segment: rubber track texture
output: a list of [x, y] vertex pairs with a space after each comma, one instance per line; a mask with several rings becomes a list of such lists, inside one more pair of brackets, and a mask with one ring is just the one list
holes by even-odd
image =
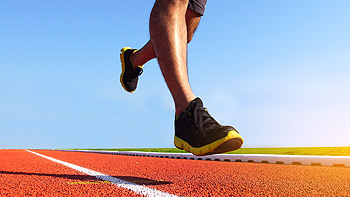
[[91, 176], [95, 177], [100, 180], [111, 183], [117, 186], [118, 187], [125, 188], [139, 194], [152, 197], [164, 196], [169, 197], [175, 197], [177, 196], [173, 195], [147, 187], [142, 186], [138, 184], [130, 182], [120, 179], [89, 169], [70, 163], [53, 158], [28, 150], [25, 150], [31, 153], [44, 158], [60, 164]]
[[0, 196], [140, 196], [126, 189], [119, 188], [107, 182], [100, 181], [95, 178], [71, 169], [59, 164], [37, 156], [24, 150], [0, 150]]
[[188, 160], [165, 158], [141, 157], [74, 152], [39, 150], [35, 150], [35, 152], [84, 167], [128, 181], [180, 196], [257, 196], [255, 195], [264, 196], [268, 195], [279, 196], [346, 196], [350, 194], [350, 168], [341, 168], [318, 166], [306, 166], [232, 162]]

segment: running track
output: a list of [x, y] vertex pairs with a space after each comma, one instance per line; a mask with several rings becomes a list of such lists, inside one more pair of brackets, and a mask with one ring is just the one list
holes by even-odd
[[[277, 196], [350, 196], [350, 168], [340, 167], [306, 166], [250, 163], [172, 159], [166, 158], [140, 157], [89, 153], [43, 150], [35, 150], [31, 152], [24, 150], [0, 150], [0, 196], [139, 196], [143, 194], [159, 196], [163, 195], [192, 196], [264, 196], [268, 195]], [[103, 174], [104, 180], [99, 180], [95, 177], [71, 168], [42, 156], [46, 156], [68, 163], [76, 167], [81, 167], [92, 172]], [[118, 183], [111, 183], [114, 179]], [[142, 193], [141, 189], [147, 193]], [[124, 186], [130, 189], [123, 188]]]

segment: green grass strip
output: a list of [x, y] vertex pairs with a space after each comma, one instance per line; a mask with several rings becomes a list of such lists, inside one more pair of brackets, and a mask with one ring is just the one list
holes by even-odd
[[[314, 155], [337, 156], [350, 156], [350, 147], [288, 147], [286, 148], [242, 148], [236, 151], [228, 152], [228, 154], [268, 154], [289, 155]], [[186, 151], [181, 150], [174, 148], [120, 148], [118, 149], [71, 149], [74, 150], [94, 150], [117, 151], [131, 151], [150, 152], [154, 152], [177, 153], [186, 153]]]

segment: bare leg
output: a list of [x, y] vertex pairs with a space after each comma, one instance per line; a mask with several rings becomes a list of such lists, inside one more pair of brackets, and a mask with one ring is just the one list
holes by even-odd
[[[135, 67], [138, 66], [146, 64], [149, 60], [156, 58], [156, 56], [153, 47], [152, 42], [149, 40], [142, 48], [134, 53], [131, 59], [131, 61]], [[187, 43], [188, 43], [192, 40], [194, 33], [198, 26], [200, 21], [201, 15], [189, 9], [187, 9], [186, 14], [187, 38]]]
[[174, 100], [176, 112], [178, 114], [184, 110], [192, 100], [196, 98], [189, 84], [187, 70], [187, 30], [185, 17], [188, 4], [188, 0], [157, 0], [152, 10], [150, 18], [150, 31], [151, 41], [159, 64], [163, 75]]
[[140, 66], [145, 64], [152, 59], [154, 59], [156, 56], [153, 47], [152, 42], [149, 40], [142, 48], [134, 53], [131, 57], [131, 61], [133, 66], [135, 67]]

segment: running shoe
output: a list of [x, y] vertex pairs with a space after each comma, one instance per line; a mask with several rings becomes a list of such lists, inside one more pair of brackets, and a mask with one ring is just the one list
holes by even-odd
[[136, 90], [138, 81], [138, 77], [143, 73], [143, 66], [134, 67], [131, 62], [131, 55], [137, 51], [136, 49], [132, 49], [128, 47], [125, 47], [121, 49], [120, 60], [121, 60], [122, 72], [120, 76], [120, 81], [123, 88], [127, 91], [132, 93]]
[[234, 127], [230, 126], [222, 126], [209, 114], [207, 109], [203, 107], [203, 102], [199, 97], [190, 102], [189, 106], [175, 118], [175, 132], [174, 143], [177, 148], [182, 149], [193, 154], [198, 156], [222, 153], [235, 150], [240, 148], [243, 143], [243, 139], [239, 133]]

